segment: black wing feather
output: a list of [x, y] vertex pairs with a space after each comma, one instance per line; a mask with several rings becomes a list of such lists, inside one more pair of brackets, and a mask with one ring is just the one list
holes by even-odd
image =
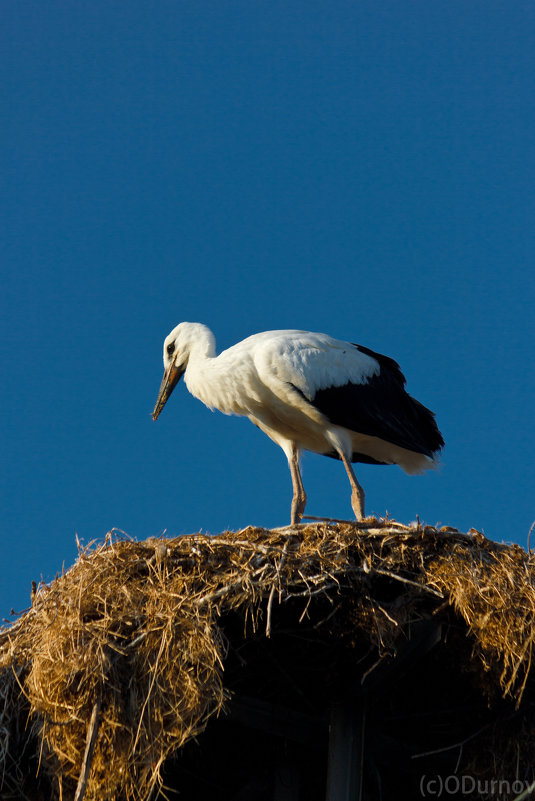
[[[359, 350], [376, 359], [380, 366], [379, 374], [370, 378], [367, 383], [361, 384], [348, 383], [342, 386], [320, 389], [310, 402], [334, 424], [362, 434], [377, 437], [400, 447], [431, 457], [443, 447], [444, 441], [435, 421], [434, 414], [404, 390], [405, 379], [398, 364], [392, 359], [362, 346], [355, 345]], [[357, 453], [352, 461], [362, 461]]]

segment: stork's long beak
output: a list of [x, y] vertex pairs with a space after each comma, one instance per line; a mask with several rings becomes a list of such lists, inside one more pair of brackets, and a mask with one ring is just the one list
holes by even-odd
[[176, 365], [172, 364], [165, 370], [154, 409], [152, 415], [153, 420], [157, 419], [165, 404], [186, 369], [182, 366], [178, 367]]

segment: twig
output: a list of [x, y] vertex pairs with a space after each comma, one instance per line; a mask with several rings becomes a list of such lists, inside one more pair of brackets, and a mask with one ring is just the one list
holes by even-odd
[[403, 531], [411, 531], [410, 527], [392, 520], [386, 520], [372, 516], [359, 520], [352, 520], [324, 517], [320, 517], [308, 515], [303, 515], [302, 519], [324, 522], [350, 525], [355, 528], [366, 531], [370, 528], [377, 528], [393, 530], [399, 529]]
[[[234, 582], [227, 584], [211, 593], [204, 595], [200, 598], [195, 600], [195, 606], [200, 607], [207, 603], [214, 601], [235, 589], [244, 585], [245, 579], [241, 578]], [[249, 579], [257, 578], [267, 569], [268, 565], [267, 563], [251, 573]]]
[[127, 649], [133, 648], [139, 644], [147, 635], [148, 631], [143, 631], [142, 633], [137, 636], [126, 645], [125, 648], [129, 648]]
[[321, 516], [303, 515], [302, 518], [304, 520], [311, 520], [323, 522], [340, 523], [354, 524], [357, 522], [354, 520], [350, 520], [333, 518]]
[[288, 592], [287, 595], [288, 598], [296, 598], [305, 596], [310, 597], [314, 596], [327, 591], [333, 588], [339, 588], [340, 584], [336, 581], [332, 581], [320, 586], [313, 590], [308, 587], [304, 590], [300, 592]]
[[401, 576], [390, 571], [377, 568], [372, 568], [373, 572], [410, 585], [416, 587], [422, 591], [426, 591], [444, 600], [444, 595], [440, 592], [428, 586], [428, 585], [419, 583]]
[[268, 532], [275, 533], [281, 533], [279, 534], [287, 533], [291, 535], [296, 534], [303, 530], [305, 528], [306, 524], [299, 523], [301, 524], [292, 524], [280, 527], [273, 528], [268, 530]]
[[[341, 606], [339, 602], [327, 616], [318, 622], [313, 625], [313, 629], [318, 629], [323, 625], [337, 613]], [[306, 608], [305, 606], [305, 613], [308, 608], [308, 603]]]
[[371, 667], [367, 669], [361, 677], [360, 684], [363, 685], [367, 677], [383, 662], [386, 657], [384, 655], [379, 657], [379, 659], [371, 665]]
[[83, 801], [92, 760], [96, 737], [98, 730], [99, 722], [98, 718], [100, 709], [100, 695], [94, 704], [88, 730], [85, 751], [75, 796], [74, 801]]
[[490, 724], [486, 724], [475, 732], [463, 740], [459, 742], [440, 748], [425, 752], [414, 754], [410, 757], [413, 759], [424, 757], [440, 753], [457, 748], [461, 748], [468, 742], [476, 737], [481, 733], [487, 729], [488, 729]]
[[530, 541], [531, 535], [535, 527], [535, 522], [534, 520], [529, 530], [527, 540], [527, 547], [528, 553], [531, 553]]
[[377, 603], [378, 608], [385, 616], [391, 622], [397, 627], [399, 627], [399, 622], [397, 621], [391, 616], [388, 613], [384, 608], [384, 607]]
[[256, 542], [249, 541], [243, 540], [235, 540], [232, 544], [232, 546], [238, 546], [250, 549], [254, 551], [258, 551], [265, 554], [269, 554], [275, 550], [273, 546], [269, 547], [268, 546], [264, 546]]
[[529, 797], [535, 788], [535, 782], [533, 782], [519, 795], [514, 798], [513, 801], [525, 801], [523, 800]]
[[276, 575], [273, 582], [268, 600], [266, 630], [266, 637], [270, 638], [271, 632], [271, 621], [273, 600], [277, 581], [280, 585], [280, 575], [285, 562], [288, 548], [290, 541], [288, 538], [283, 548]]

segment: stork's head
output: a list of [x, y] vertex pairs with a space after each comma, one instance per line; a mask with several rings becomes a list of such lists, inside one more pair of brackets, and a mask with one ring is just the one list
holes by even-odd
[[206, 355], [213, 347], [213, 336], [207, 327], [198, 323], [191, 323], [183, 322], [176, 326], [164, 340], [163, 351], [164, 373], [155, 407], [151, 417], [156, 420], [176, 385], [186, 370], [192, 349], [201, 349]]

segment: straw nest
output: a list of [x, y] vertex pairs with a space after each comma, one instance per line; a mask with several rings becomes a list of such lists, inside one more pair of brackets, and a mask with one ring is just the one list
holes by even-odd
[[[216, 536], [197, 535], [133, 542], [111, 531], [103, 543], [81, 549], [75, 566], [49, 584], [39, 586], [30, 610], [0, 634], [0, 785], [3, 778], [5, 797], [26, 797], [21, 789], [32, 771], [48, 778], [50, 790], [59, 798], [112, 799], [148, 799], [159, 784], [163, 762], [204, 730], [210, 718], [223, 711], [231, 695], [225, 685], [225, 662], [228, 644], [225, 622], [232, 615], [239, 620], [244, 636], [271, 636], [284, 609], [291, 610], [292, 625], [299, 627], [311, 622], [329, 635], [367, 643], [378, 659], [394, 656], [401, 641], [407, 640], [407, 625], [446, 612], [464, 620], [471, 645], [470, 667], [483, 691], [510, 698], [519, 705], [528, 680], [534, 637], [535, 594], [533, 558], [518, 546], [493, 543], [474, 530], [465, 535], [454, 529], [402, 525], [392, 521], [369, 519], [361, 523], [320, 523], [275, 530], [252, 528]], [[378, 581], [395, 588], [395, 593], [374, 592]]]

